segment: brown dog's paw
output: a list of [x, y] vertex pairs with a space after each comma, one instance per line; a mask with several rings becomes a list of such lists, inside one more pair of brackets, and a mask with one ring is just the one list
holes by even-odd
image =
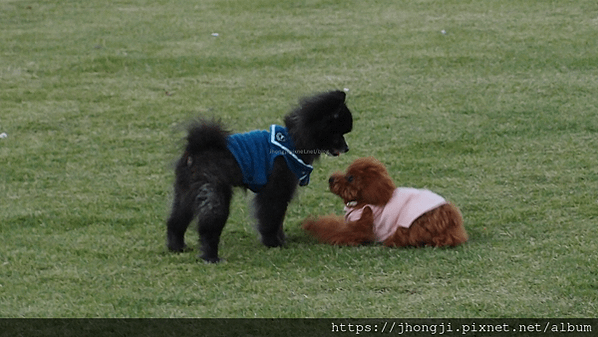
[[371, 208], [367, 206], [363, 209], [360, 219], [360, 221], [371, 223], [373, 223], [374, 219], [373, 212]]

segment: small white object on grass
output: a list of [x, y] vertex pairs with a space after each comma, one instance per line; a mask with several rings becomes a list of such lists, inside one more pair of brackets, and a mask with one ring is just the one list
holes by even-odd
[[446, 33], [446, 30], [442, 29], [444, 30], [441, 30], [441, 33], [444, 35], [446, 35], [447, 31]]
[[350, 89], [348, 88], [344, 88], [343, 91], [348, 92], [349, 92]]
[[0, 133], [0, 139], [3, 139], [8, 137], [8, 135], [7, 134], [3, 132], [4, 133]]
[[214, 37], [218, 37], [220, 35], [217, 33], [212, 33], [211, 35]]

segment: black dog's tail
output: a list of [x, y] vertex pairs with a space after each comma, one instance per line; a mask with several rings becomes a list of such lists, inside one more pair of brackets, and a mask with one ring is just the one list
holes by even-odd
[[221, 122], [217, 120], [211, 120], [199, 119], [191, 124], [188, 129], [186, 152], [190, 154], [196, 154], [208, 150], [227, 150], [227, 138], [231, 133], [225, 129]]

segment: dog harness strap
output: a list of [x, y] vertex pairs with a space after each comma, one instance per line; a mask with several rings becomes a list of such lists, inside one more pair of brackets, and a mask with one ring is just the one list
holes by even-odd
[[296, 176], [301, 186], [306, 186], [309, 182], [309, 176], [313, 169], [312, 165], [307, 165], [296, 155], [294, 146], [286, 128], [278, 125], [272, 125], [269, 131], [265, 130], [258, 130], [245, 133], [231, 135], [227, 139], [227, 147], [235, 158], [241, 169], [243, 176], [243, 181], [251, 191], [258, 193], [267, 182], [272, 170], [275, 158], [279, 156], [283, 156], [289, 168]]

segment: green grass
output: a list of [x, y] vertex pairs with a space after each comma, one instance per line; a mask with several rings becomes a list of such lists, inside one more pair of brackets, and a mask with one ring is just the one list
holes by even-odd
[[[298, 2], [228, 0], [224, 1], [32, 1], [0, 0], [0, 130], [9, 136], [0, 140], [0, 317], [595, 317], [598, 310], [598, 67], [598, 6], [595, 1], [360, 1], [310, 0]], [[171, 254], [165, 251], [165, 221], [172, 196], [173, 166], [181, 144], [181, 125], [198, 114], [218, 115], [237, 132], [265, 128], [279, 122], [300, 96], [334, 88], [348, 88], [348, 103], [354, 112], [354, 131], [346, 136], [352, 151], [339, 158], [323, 158], [317, 163], [309, 187], [301, 188], [284, 221], [289, 240], [285, 249], [267, 249], [258, 243], [247, 204], [252, 194], [237, 193], [220, 248], [225, 263], [210, 266], [195, 260], [195, 253]], [[454, 249], [389, 249], [378, 246], [343, 248], [320, 245], [298, 227], [305, 216], [342, 212], [342, 202], [326, 190], [328, 174], [345, 168], [354, 158], [373, 154], [387, 165], [397, 185], [430, 188], [461, 207], [471, 242]], [[189, 231], [188, 242], [197, 242], [197, 233]]]

